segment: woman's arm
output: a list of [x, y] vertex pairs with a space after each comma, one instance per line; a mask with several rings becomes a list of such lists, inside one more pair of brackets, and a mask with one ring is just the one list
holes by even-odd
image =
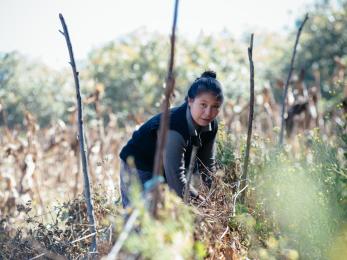
[[[178, 132], [173, 130], [169, 130], [168, 133], [167, 140], [165, 148], [163, 161], [166, 180], [167, 180], [168, 186], [176, 192], [178, 196], [183, 197], [183, 193], [185, 185], [186, 185], [187, 181], [185, 174], [185, 164], [184, 155], [186, 150], [185, 147], [185, 142], [183, 137]], [[198, 193], [191, 185], [190, 187], [190, 192], [193, 197], [197, 197]]]

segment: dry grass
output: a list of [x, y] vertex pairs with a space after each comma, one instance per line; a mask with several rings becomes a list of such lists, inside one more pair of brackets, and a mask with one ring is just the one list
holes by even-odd
[[196, 215], [195, 225], [195, 239], [204, 243], [207, 247], [207, 259], [240, 259], [246, 255], [247, 248], [240, 242], [242, 241], [241, 234], [230, 227], [230, 221], [233, 210], [233, 194], [235, 194], [236, 187], [235, 182], [232, 182], [235, 176], [230, 176], [234, 172], [224, 168], [224, 171], [218, 171], [214, 178], [213, 185], [209, 190], [205, 187], [200, 187], [206, 200], [202, 202], [194, 203], [193, 208]]
[[[76, 129], [61, 122], [47, 129], [40, 129], [32, 116], [27, 112], [24, 130], [0, 128], [0, 258], [9, 259], [25, 259], [37, 257], [60, 258], [62, 256], [77, 259], [87, 255], [90, 241], [90, 236], [87, 222], [85, 205], [83, 199], [78, 195], [82, 193], [82, 177], [78, 151], [78, 141], [76, 137]], [[230, 223], [233, 210], [233, 195], [235, 191], [236, 176], [240, 171], [240, 164], [238, 160], [228, 168], [220, 170], [215, 177], [214, 184], [209, 191], [201, 187], [206, 199], [203, 203], [193, 202], [192, 206], [195, 216], [194, 239], [201, 242], [205, 246], [207, 259], [241, 259], [246, 256], [249, 245], [246, 238], [247, 234], [237, 229]], [[118, 231], [112, 228], [113, 221], [124, 213], [119, 204], [118, 179], [118, 151], [133, 129], [120, 130], [115, 122], [111, 120], [106, 128], [102, 129], [98, 126], [88, 128], [88, 158], [94, 191], [95, 207], [98, 224], [98, 245], [100, 256], [107, 254], [116, 240]], [[98, 187], [102, 187], [98, 192]]]
[[[0, 164], [1, 193], [0, 199], [1, 221], [1, 257], [7, 259], [24, 259], [36, 257], [43, 257], [58, 258], [63, 256], [75, 259], [87, 255], [90, 240], [84, 201], [77, 195], [82, 193], [82, 181], [78, 159], [78, 145], [74, 129], [62, 123], [48, 129], [39, 129], [34, 120], [28, 116], [25, 132], [3, 129], [0, 152], [2, 160]], [[120, 134], [115, 127], [106, 132], [105, 139], [101, 145], [97, 130], [89, 129], [89, 161], [93, 182], [102, 188], [103, 196], [95, 195], [95, 207], [98, 225], [99, 247], [100, 255], [107, 254], [115, 240], [109, 220], [110, 216], [123, 215], [120, 206], [114, 206], [114, 201], [119, 200], [118, 187], [118, 160], [116, 156], [121, 145], [120, 140], [129, 133]], [[207, 248], [209, 259], [235, 259], [242, 254], [245, 247], [240, 244], [237, 233], [231, 231], [228, 225], [231, 209], [231, 197], [233, 187], [225, 182], [225, 177], [217, 176], [215, 184], [210, 191], [206, 191], [206, 202], [193, 207], [196, 215], [194, 236], [196, 241], [201, 241]], [[100, 148], [102, 144], [105, 157], [100, 159]]]

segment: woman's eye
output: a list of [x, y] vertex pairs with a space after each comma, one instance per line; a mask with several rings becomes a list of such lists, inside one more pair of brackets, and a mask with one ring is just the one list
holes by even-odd
[[204, 103], [202, 103], [200, 104], [201, 108], [206, 108], [208, 106]]

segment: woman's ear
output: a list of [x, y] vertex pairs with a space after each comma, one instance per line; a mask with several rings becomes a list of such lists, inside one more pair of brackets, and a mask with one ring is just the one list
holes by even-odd
[[195, 100], [193, 98], [189, 98], [188, 96], [188, 104], [190, 107], [193, 102]]

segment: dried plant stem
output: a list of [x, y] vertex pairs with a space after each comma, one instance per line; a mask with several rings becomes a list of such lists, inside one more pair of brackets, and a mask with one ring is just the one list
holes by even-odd
[[254, 67], [252, 53], [253, 55], [253, 39], [254, 35], [252, 33], [251, 36], [250, 45], [248, 49], [248, 54], [250, 66], [250, 98], [249, 113], [248, 128], [247, 139], [245, 157], [243, 168], [243, 174], [242, 172], [244, 182], [241, 183], [241, 190], [245, 190], [244, 191], [241, 195], [241, 201], [244, 202], [244, 200], [246, 192], [248, 172], [249, 157], [251, 141], [254, 112]]
[[[154, 177], [160, 176], [163, 163], [163, 151], [165, 146], [166, 140], [167, 131], [169, 126], [169, 114], [170, 98], [172, 94], [174, 89], [175, 81], [173, 73], [174, 60], [175, 54], [175, 36], [177, 20], [178, 10], [178, 6], [179, 0], [176, 0], [175, 3], [174, 16], [172, 29], [171, 40], [171, 47], [167, 78], [166, 77], [166, 81], [165, 96], [162, 105], [162, 115], [161, 115], [159, 131], [157, 140], [155, 157], [154, 164], [154, 173], [153, 171]], [[159, 187], [160, 186], [156, 185], [152, 192], [153, 199], [151, 205], [151, 211], [152, 215], [156, 216], [157, 210], [157, 206], [160, 196]]]
[[279, 145], [281, 146], [283, 145], [284, 127], [284, 116], [285, 112], [286, 100], [289, 84], [291, 78], [292, 72], [294, 68], [294, 64], [296, 53], [297, 46], [299, 41], [299, 38], [301, 34], [301, 32], [305, 24], [309, 17], [308, 18], [308, 14], [306, 14], [304, 19], [301, 25], [300, 26], [296, 36], [296, 40], [294, 46], [293, 52], [292, 54], [290, 67], [287, 79], [284, 90], [282, 105], [281, 118], [281, 126], [279, 140]]
[[[233, 195], [232, 200], [232, 210], [231, 215], [234, 216], [236, 215], [236, 202], [238, 197], [243, 191], [247, 189], [248, 185], [244, 186], [241, 190], [237, 191], [235, 195]], [[239, 184], [238, 187], [239, 189]]]
[[83, 237], [77, 239], [69, 243], [72, 244], [73, 244], [80, 241], [88, 238], [92, 236], [96, 235], [96, 233], [91, 233], [93, 234], [89, 234]]
[[198, 146], [193, 146], [191, 154], [190, 162], [187, 175], [187, 181], [185, 186], [184, 195], [184, 202], [186, 203], [188, 202], [190, 187], [191, 180], [192, 174], [194, 170], [195, 160], [196, 162], [196, 157], [198, 149]]
[[59, 14], [60, 19], [63, 27], [63, 32], [59, 31], [65, 36], [70, 58], [70, 64], [72, 68], [75, 83], [77, 100], [78, 116], [79, 141], [80, 147], [80, 152], [82, 163], [84, 179], [84, 194], [87, 206], [87, 212], [90, 229], [90, 233], [94, 234], [90, 250], [93, 253], [97, 252], [96, 230], [96, 226], [94, 214], [93, 203], [91, 195], [91, 190], [89, 178], [88, 165], [87, 154], [85, 142], [85, 138], [83, 122], [83, 113], [78, 74], [74, 58], [72, 46], [68, 31], [63, 15]]
[[110, 252], [107, 256], [106, 259], [109, 260], [117, 259], [118, 254], [125, 241], [132, 229], [138, 216], [139, 216], [139, 210], [137, 209], [135, 209], [130, 216], [127, 221], [123, 229], [121, 234], [120, 234], [118, 239], [114, 246], [112, 248]]
[[229, 226], [227, 226], [227, 227], [221, 236], [219, 240], [222, 240], [225, 235], [226, 235], [229, 230]]

